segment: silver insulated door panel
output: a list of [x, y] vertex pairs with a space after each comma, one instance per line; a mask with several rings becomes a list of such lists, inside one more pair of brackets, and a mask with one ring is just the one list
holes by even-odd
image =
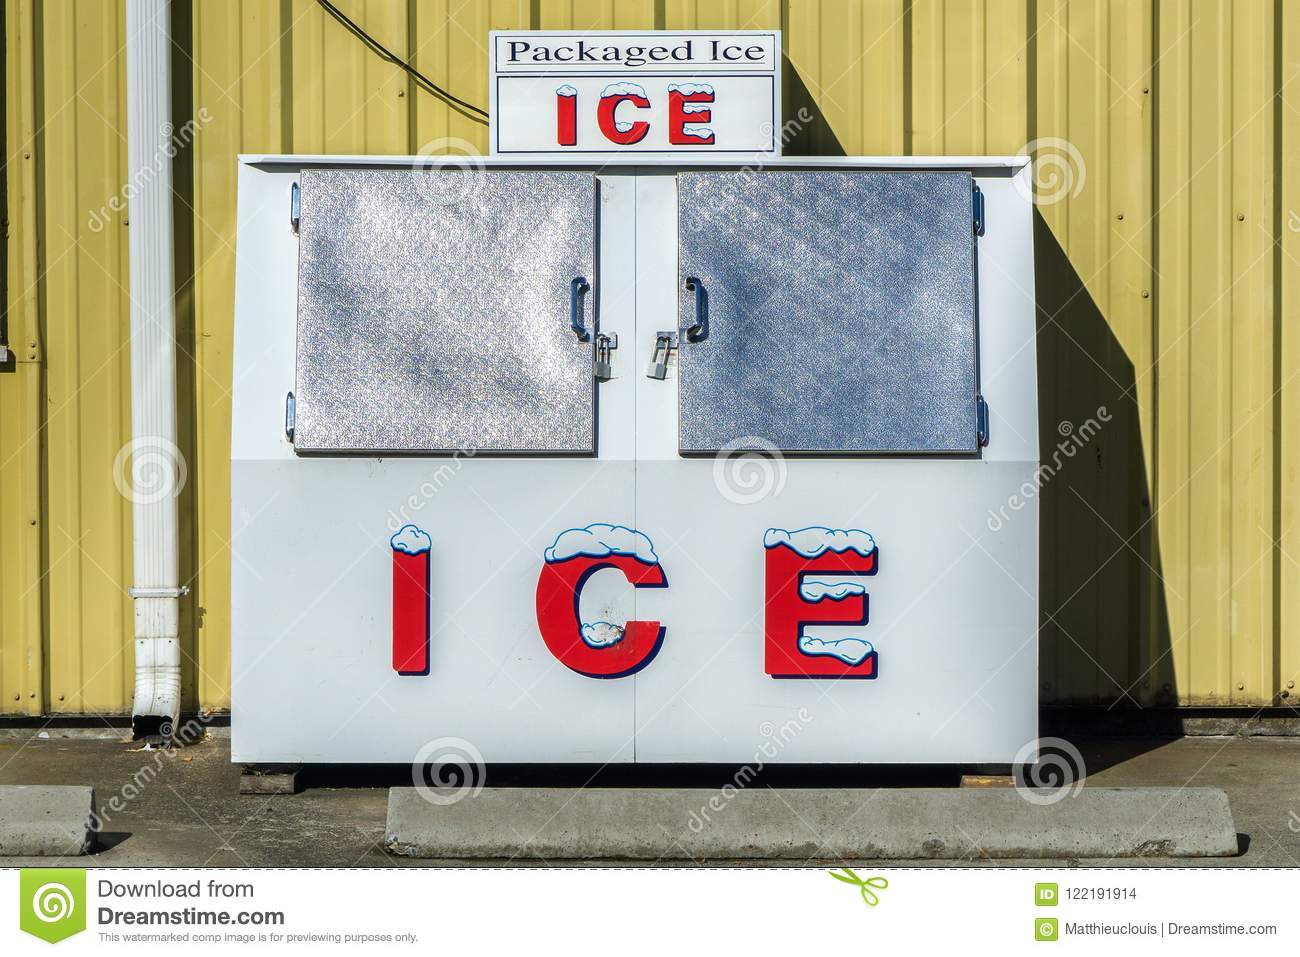
[[[294, 447], [300, 452], [439, 453], [456, 452], [593, 454], [595, 445], [592, 344], [581, 342], [570, 328], [571, 281], [580, 275], [594, 285], [595, 182], [588, 173], [447, 170], [303, 170], [301, 181]], [[594, 290], [581, 300], [590, 327]]]
[[[682, 453], [715, 452], [738, 442], [752, 448], [756, 439], [789, 453], [977, 453], [977, 348], [972, 183], [969, 173], [925, 172], [703, 172], [678, 176], [680, 352], [679, 442]], [[685, 331], [697, 321], [697, 306], [706, 314], [701, 339], [692, 342]], [[688, 277], [700, 279], [701, 300], [686, 286]]]

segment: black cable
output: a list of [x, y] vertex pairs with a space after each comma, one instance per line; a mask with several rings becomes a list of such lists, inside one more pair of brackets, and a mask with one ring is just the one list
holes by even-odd
[[413, 78], [418, 86], [463, 111], [470, 111], [470, 118], [483, 123], [488, 121], [489, 114], [480, 108], [458, 97], [439, 86], [404, 60], [382, 45], [372, 36], [340, 10], [329, 0], [317, 0], [318, 4], [332, 17], [383, 60], [403, 70]]

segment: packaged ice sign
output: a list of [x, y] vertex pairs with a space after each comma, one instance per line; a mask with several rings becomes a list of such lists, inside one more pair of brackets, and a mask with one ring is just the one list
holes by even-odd
[[618, 155], [626, 153], [701, 153], [769, 157], [780, 155], [780, 33], [768, 31], [743, 31], [730, 33], [605, 33], [493, 32], [490, 47], [491, 152], [500, 155]]

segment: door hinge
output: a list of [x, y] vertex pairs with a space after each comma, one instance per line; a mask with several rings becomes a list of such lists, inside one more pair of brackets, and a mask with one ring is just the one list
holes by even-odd
[[291, 444], [294, 440], [296, 420], [296, 400], [293, 392], [291, 391], [286, 394], [285, 411], [285, 423], [284, 425], [286, 437]]
[[982, 395], [977, 395], [977, 439], [979, 447], [986, 447], [989, 443], [990, 419], [989, 408]]
[[291, 186], [290, 205], [290, 223], [292, 230], [295, 234], [299, 234], [300, 220], [300, 188], [299, 183], [295, 181]]
[[972, 203], [973, 227], [975, 236], [979, 237], [985, 235], [985, 197], [977, 184], [973, 184]]

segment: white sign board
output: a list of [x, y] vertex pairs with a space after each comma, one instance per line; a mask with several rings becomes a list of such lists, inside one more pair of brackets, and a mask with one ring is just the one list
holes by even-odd
[[597, 159], [629, 154], [755, 156], [762, 158], [779, 156], [781, 39], [778, 31], [567, 33], [566, 32], [492, 32], [490, 36], [490, 151], [492, 155], [546, 157], [577, 155]]

